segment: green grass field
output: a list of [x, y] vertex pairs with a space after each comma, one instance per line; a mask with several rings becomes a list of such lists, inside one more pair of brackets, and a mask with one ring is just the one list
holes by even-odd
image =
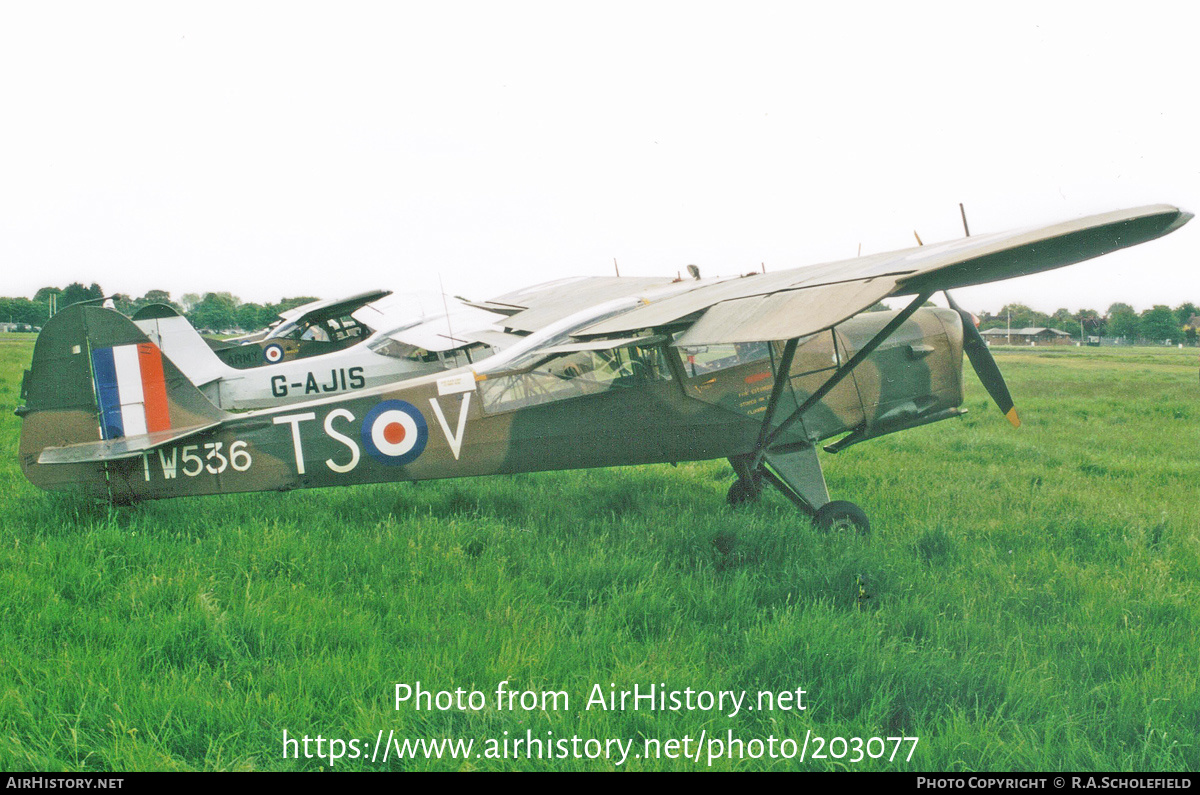
[[[666, 740], [706, 737], [920, 737], [911, 761], [837, 759], [718, 759], [714, 769], [1053, 770], [1179, 770], [1200, 768], [1200, 418], [1195, 350], [1013, 349], [997, 353], [1025, 425], [1013, 431], [968, 373], [968, 416], [869, 442], [824, 459], [831, 497], [861, 503], [874, 523], [870, 537], [821, 536], [777, 494], [736, 513], [724, 504], [732, 473], [722, 462], [178, 500], [116, 510], [39, 492], [22, 478], [16, 460], [20, 374], [32, 354], [29, 336], [0, 338], [0, 770], [319, 769], [326, 760], [284, 758], [282, 737], [421, 738], [581, 737]], [[807, 691], [805, 712], [584, 711], [590, 686], [663, 684], [675, 689]], [[569, 692], [569, 710], [394, 710], [393, 685], [418, 681], [430, 689], [493, 691], [502, 679], [518, 690]], [[607, 769], [614, 760], [408, 759], [340, 761], [334, 769]], [[629, 758], [624, 769], [697, 769], [705, 760]]]

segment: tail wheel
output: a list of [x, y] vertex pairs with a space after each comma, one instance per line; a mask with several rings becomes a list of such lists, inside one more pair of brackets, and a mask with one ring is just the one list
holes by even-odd
[[870, 531], [870, 526], [868, 518], [862, 509], [852, 502], [839, 500], [830, 502], [821, 507], [816, 513], [812, 521], [814, 526], [824, 532], [843, 531], [852, 531], [864, 534]]

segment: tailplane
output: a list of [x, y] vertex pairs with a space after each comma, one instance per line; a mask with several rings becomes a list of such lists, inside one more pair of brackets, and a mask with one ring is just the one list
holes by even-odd
[[47, 489], [80, 488], [95, 495], [111, 497], [104, 462], [132, 457], [154, 448], [219, 424], [227, 415], [211, 403], [139, 327], [119, 313], [96, 306], [72, 305], [50, 319], [36, 341], [31, 369], [26, 372], [22, 388], [20, 459], [23, 472], [32, 483]]

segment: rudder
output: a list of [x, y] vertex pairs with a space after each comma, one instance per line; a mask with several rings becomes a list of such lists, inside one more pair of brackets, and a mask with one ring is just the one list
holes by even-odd
[[59, 448], [100, 449], [92, 458], [118, 457], [107, 449], [129, 450], [135, 444], [143, 448], [192, 428], [211, 426], [227, 416], [203, 395], [135, 324], [119, 313], [96, 306], [72, 305], [50, 319], [36, 341], [31, 369], [26, 372], [22, 392], [25, 403], [17, 412], [23, 418], [19, 455], [24, 475], [37, 486], [53, 490], [71, 489], [109, 497], [105, 465], [102, 460], [83, 463], [38, 463], [44, 452]]
[[215, 404], [219, 405], [219, 381], [225, 378], [236, 376], [238, 372], [221, 360], [211, 342], [201, 335], [188, 320], [168, 305], [152, 304], [140, 310], [131, 319], [163, 353]]

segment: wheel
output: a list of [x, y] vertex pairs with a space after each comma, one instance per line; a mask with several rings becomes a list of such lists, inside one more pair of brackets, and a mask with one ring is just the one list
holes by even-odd
[[870, 528], [868, 517], [860, 507], [850, 501], [831, 501], [818, 510], [813, 519], [813, 525], [818, 529], [824, 531], [855, 531], [866, 534]]
[[730, 506], [737, 507], [756, 501], [759, 497], [761, 493], [761, 487], [746, 480], [740, 478], [732, 484], [727, 493], [727, 502]]

